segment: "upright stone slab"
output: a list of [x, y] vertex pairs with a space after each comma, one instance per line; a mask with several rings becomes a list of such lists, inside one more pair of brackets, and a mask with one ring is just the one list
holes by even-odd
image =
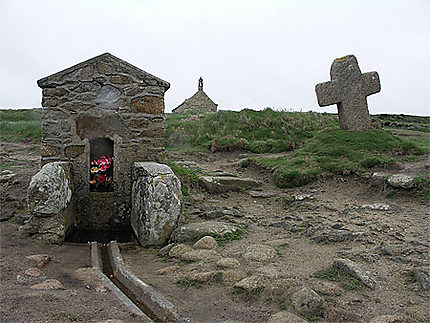
[[166, 165], [160, 164], [153, 162], [136, 162], [133, 167], [132, 203], [131, 224], [139, 242], [143, 246], [161, 245], [166, 243], [172, 231], [175, 227], [177, 223], [180, 211], [181, 191], [181, 185], [179, 180], [170, 168]]
[[357, 58], [353, 55], [349, 55], [344, 57], [335, 59], [332, 64], [330, 73], [331, 77], [331, 81], [315, 85], [319, 106], [325, 106], [337, 104], [340, 125], [343, 130], [360, 131], [371, 128], [371, 120], [368, 109], [366, 96], [380, 92], [380, 82], [378, 72], [370, 72], [362, 74], [358, 65]]
[[71, 186], [70, 163], [64, 162], [53, 162], [45, 165], [42, 168], [37, 174], [33, 176], [28, 189], [28, 206], [30, 217], [24, 228], [27, 233], [41, 240], [53, 243], [62, 243], [68, 229], [74, 224], [75, 220], [74, 216], [70, 209], [72, 193]]

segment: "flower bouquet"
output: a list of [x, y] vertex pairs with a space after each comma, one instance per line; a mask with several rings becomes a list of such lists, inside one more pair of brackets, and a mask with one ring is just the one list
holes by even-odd
[[113, 157], [106, 157], [105, 155], [101, 155], [99, 159], [91, 161], [90, 166], [91, 166], [90, 171], [90, 191], [113, 191], [112, 167]]

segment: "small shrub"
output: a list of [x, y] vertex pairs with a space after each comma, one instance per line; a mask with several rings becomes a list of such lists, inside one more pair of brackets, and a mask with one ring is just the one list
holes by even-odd
[[240, 162], [240, 167], [243, 168], [247, 168], [249, 165], [251, 161], [250, 159], [245, 159]]
[[223, 246], [229, 242], [235, 240], [239, 240], [243, 238], [244, 237], [242, 236], [247, 234], [246, 230], [239, 228], [234, 232], [230, 232], [222, 234], [218, 234], [214, 233], [210, 234], [217, 242], [219, 246]]
[[362, 288], [364, 286], [357, 278], [338, 269], [331, 268], [327, 268], [329, 269], [322, 270], [314, 274], [314, 277], [321, 279], [326, 280], [337, 282], [344, 288], [350, 290], [354, 290]]

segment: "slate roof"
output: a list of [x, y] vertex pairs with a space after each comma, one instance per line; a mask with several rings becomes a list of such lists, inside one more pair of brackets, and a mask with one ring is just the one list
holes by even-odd
[[37, 81], [38, 87], [43, 87], [47, 83], [61, 81], [64, 76], [77, 70], [87, 65], [102, 61], [107, 63], [112, 62], [119, 66], [120, 69], [124, 69], [125, 72], [129, 73], [138, 79], [145, 80], [151, 80], [156, 81], [158, 85], [163, 87], [167, 90], [170, 86], [169, 83], [139, 68], [107, 52], [82, 62], [63, 70], [41, 79]]

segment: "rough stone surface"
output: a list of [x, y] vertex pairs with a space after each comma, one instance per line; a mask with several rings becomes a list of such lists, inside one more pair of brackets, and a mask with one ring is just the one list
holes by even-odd
[[208, 272], [204, 272], [194, 273], [190, 274], [188, 278], [193, 281], [201, 283], [208, 283], [213, 280], [217, 275], [221, 275], [219, 272], [215, 271], [210, 271]]
[[41, 170], [37, 174], [33, 176], [28, 189], [28, 206], [30, 212], [40, 217], [55, 215], [66, 209], [71, 200], [72, 193], [71, 189], [69, 165], [66, 163], [53, 162], [43, 166]]
[[45, 254], [36, 254], [34, 255], [26, 256], [27, 259], [34, 261], [37, 263], [38, 268], [41, 268], [45, 266], [45, 264], [46, 264], [51, 261], [51, 257], [49, 255]]
[[230, 258], [226, 257], [228, 258], [223, 258], [218, 261], [217, 260], [216, 266], [223, 268], [236, 268], [240, 266], [240, 262], [236, 259], [234, 258]]
[[376, 203], [372, 204], [367, 204], [361, 205], [362, 210], [363, 209], [367, 209], [381, 211], [386, 211], [391, 210], [391, 208], [389, 204], [381, 203]]
[[186, 100], [171, 112], [176, 113], [183, 113], [187, 112], [202, 113], [213, 113], [217, 112], [217, 104], [212, 101], [209, 97], [203, 90], [203, 78], [199, 78], [198, 91], [191, 97]]
[[206, 235], [215, 234], [220, 234], [233, 233], [237, 231], [238, 227], [234, 225], [221, 222], [211, 221], [206, 221], [204, 222], [196, 222], [179, 226], [175, 229], [172, 235], [172, 240], [178, 242], [191, 241]]
[[300, 314], [305, 315], [322, 316], [324, 308], [324, 302], [323, 298], [319, 296], [316, 292], [311, 289], [307, 287], [305, 287], [294, 293], [291, 297], [291, 302], [295, 310]]
[[200, 179], [200, 183], [203, 188], [210, 193], [223, 193], [231, 191], [239, 191], [260, 186], [260, 183], [250, 178], [226, 177], [223, 176], [219, 177], [215, 177], [205, 176]]
[[134, 164], [133, 170], [132, 205], [131, 224], [138, 240], [142, 246], [161, 245], [165, 244], [177, 223], [180, 210], [181, 200], [181, 185], [179, 180], [170, 168], [166, 165], [150, 162], [140, 162]]
[[403, 316], [395, 315], [383, 315], [371, 319], [369, 323], [406, 323], [407, 321]]
[[339, 121], [341, 128], [345, 130], [358, 131], [369, 129], [371, 128], [371, 120], [368, 109], [366, 96], [380, 92], [380, 84], [378, 72], [361, 73], [356, 57], [352, 54], [344, 57], [335, 59], [330, 70], [331, 81], [323, 83], [317, 84], [315, 89], [320, 107], [337, 104], [338, 109]]
[[44, 165], [42, 168], [32, 179], [29, 186], [27, 194], [28, 198], [28, 205], [30, 216], [28, 222], [24, 225], [24, 230], [27, 234], [32, 235], [40, 240], [52, 243], [62, 243], [69, 228], [75, 224], [75, 218], [71, 209], [72, 193], [71, 172], [69, 163], [65, 162], [54, 162]]
[[335, 259], [333, 263], [333, 268], [334, 268], [338, 269], [355, 277], [359, 280], [365, 285], [373, 290], [376, 288], [376, 283], [369, 273], [368, 273], [356, 263], [351, 260], [347, 259]]
[[248, 247], [245, 251], [243, 255], [243, 257], [249, 260], [252, 260], [262, 262], [268, 261], [276, 257], [277, 254], [274, 248], [270, 246], [264, 245], [253, 245]]
[[243, 279], [238, 282], [234, 285], [235, 288], [243, 290], [249, 293], [254, 293], [259, 290], [263, 288], [264, 288], [264, 284], [263, 280], [259, 277], [255, 275]]
[[25, 273], [27, 276], [36, 277], [40, 276], [41, 274], [41, 270], [38, 268], [30, 268], [26, 270]]
[[421, 268], [414, 268], [413, 273], [415, 279], [420, 285], [422, 289], [426, 291], [430, 291], [430, 267], [423, 267]]
[[32, 289], [41, 290], [52, 290], [63, 289], [64, 287], [61, 282], [55, 279], [48, 279], [41, 283], [31, 286]]
[[306, 323], [309, 322], [292, 313], [286, 311], [282, 311], [276, 313], [271, 316], [267, 322], [268, 323]]
[[[171, 85], [166, 82], [108, 53], [105, 53], [37, 81], [43, 92], [42, 103], [43, 108], [42, 123], [42, 143], [41, 147], [42, 165], [52, 162], [67, 161], [71, 164], [71, 188], [73, 192], [73, 207], [72, 212], [76, 218], [76, 224], [82, 227], [95, 229], [102, 228], [124, 228], [130, 225], [131, 204], [132, 168], [134, 163], [141, 161], [164, 162], [164, 94]], [[93, 213], [97, 210], [98, 200], [92, 198], [90, 190], [90, 156], [94, 150], [91, 141], [98, 138], [110, 139], [112, 143], [113, 171], [114, 194], [110, 197], [111, 201], [107, 201], [112, 207], [106, 210], [103, 220]], [[37, 226], [50, 226], [41, 220], [37, 220]], [[98, 159], [101, 155], [94, 157]]]
[[414, 187], [415, 185], [413, 181], [413, 177], [412, 177], [408, 175], [400, 174], [396, 174], [388, 177], [387, 184], [390, 186], [397, 188], [410, 189]]
[[198, 240], [193, 246], [194, 248], [199, 249], [213, 249], [217, 248], [218, 244], [216, 240], [213, 237], [209, 236], [205, 236]]

